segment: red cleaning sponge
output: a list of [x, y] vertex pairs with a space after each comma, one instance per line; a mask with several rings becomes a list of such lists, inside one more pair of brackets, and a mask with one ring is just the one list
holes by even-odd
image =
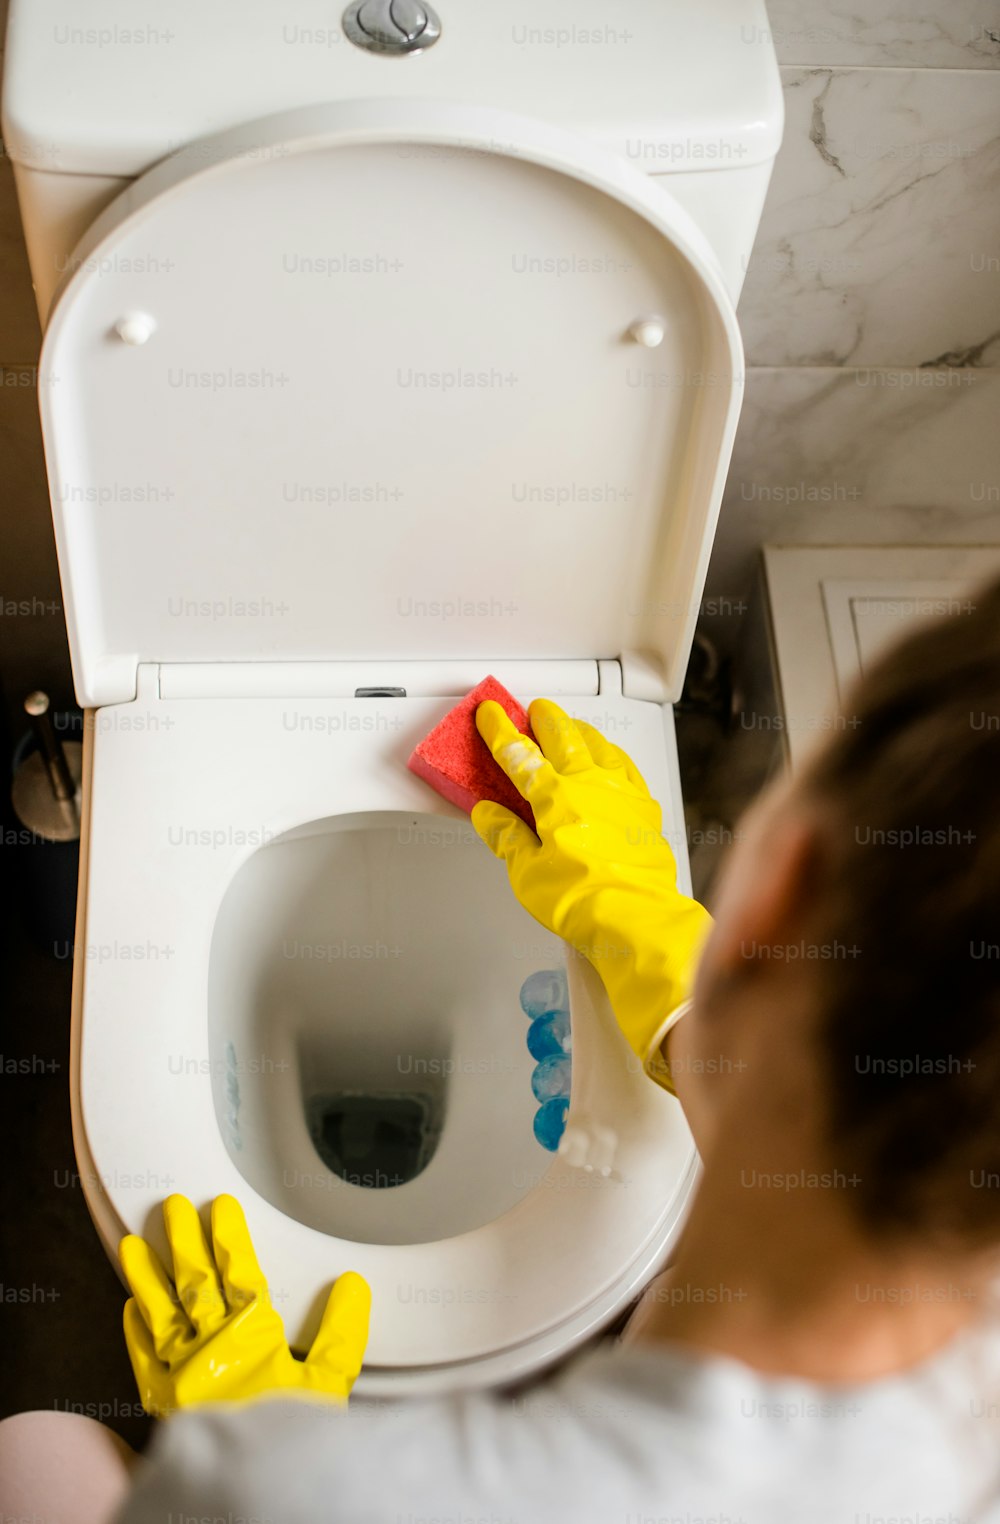
[[408, 760], [407, 766], [446, 799], [468, 813], [480, 800], [493, 800], [511, 809], [534, 828], [533, 812], [496, 762], [476, 729], [475, 715], [478, 705], [488, 699], [499, 703], [517, 728], [530, 737], [531, 729], [527, 712], [495, 678], [488, 676], [463, 698], [417, 746]]

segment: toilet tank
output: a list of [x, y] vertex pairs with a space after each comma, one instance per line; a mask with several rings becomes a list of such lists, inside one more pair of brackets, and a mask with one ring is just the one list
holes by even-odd
[[[481, 0], [436, 0], [441, 34], [431, 47], [402, 56], [366, 51], [348, 39], [339, 6], [324, 0], [246, 0], [237, 9], [225, 0], [131, 0], [126, 8], [119, 0], [11, 0], [3, 92], [3, 137], [13, 166], [38, 307], [43, 327], [61, 281], [75, 268], [73, 249], [100, 211], [148, 169], [180, 149], [226, 129], [298, 107], [363, 99], [436, 100], [503, 109], [569, 129], [612, 150], [668, 187], [714, 247], [732, 301], [739, 295], [782, 129], [782, 96], [763, 0], [617, 0], [613, 7], [593, 0], [532, 0], [531, 6], [484, 5]], [[524, 259], [545, 258], [524, 229]]]

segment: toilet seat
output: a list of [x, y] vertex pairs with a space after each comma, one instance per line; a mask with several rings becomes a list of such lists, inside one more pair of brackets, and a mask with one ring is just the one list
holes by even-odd
[[[290, 1337], [301, 1348], [309, 1343], [329, 1280], [346, 1267], [364, 1272], [373, 1285], [375, 1308], [364, 1389], [372, 1394], [512, 1379], [593, 1331], [626, 1305], [675, 1239], [694, 1177], [695, 1150], [677, 1104], [642, 1080], [655, 1104], [633, 1137], [623, 1136], [615, 1178], [600, 1181], [554, 1158], [537, 1186], [498, 1220], [435, 1243], [389, 1244], [348, 1243], [292, 1219], [252, 1190], [227, 1151], [212, 1100], [206, 1002], [213, 927], [228, 886], [260, 845], [325, 818], [388, 810], [431, 812], [452, 829], [470, 831], [465, 818], [432, 795], [403, 765], [410, 746], [449, 707], [448, 699], [162, 700], [156, 668], [142, 668], [136, 701], [98, 711], [87, 737], [88, 806], [75, 988], [73, 1081], [76, 1143], [89, 1204], [110, 1253], [122, 1231], [143, 1232], [164, 1249], [158, 1203], [173, 1189], [202, 1203], [224, 1190], [240, 1198]], [[565, 701], [574, 711], [622, 737], [665, 806], [665, 833], [674, 836], [682, 820], [669, 710], [608, 694]], [[319, 710], [344, 722], [339, 737], [282, 726], [282, 715]], [[487, 860], [506, 895], [502, 867]]]

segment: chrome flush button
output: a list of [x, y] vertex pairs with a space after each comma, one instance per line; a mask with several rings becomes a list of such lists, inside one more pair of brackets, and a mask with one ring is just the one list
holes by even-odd
[[356, 45], [370, 51], [393, 55], [417, 53], [431, 46], [441, 35], [441, 23], [431, 7], [422, 0], [357, 0], [344, 12], [342, 24], [347, 37]]

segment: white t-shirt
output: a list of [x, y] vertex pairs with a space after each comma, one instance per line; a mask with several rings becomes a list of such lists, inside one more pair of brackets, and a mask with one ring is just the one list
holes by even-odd
[[480, 1395], [391, 1404], [353, 1402], [348, 1410], [296, 1400], [213, 1407], [178, 1415], [163, 1425], [121, 1516], [122, 1524], [501, 1524], [823, 1524], [1000, 1524], [1000, 1324], [991, 1319], [906, 1374], [852, 1387], [826, 1387], [796, 1379], [765, 1377], [741, 1363], [668, 1345], [600, 1349], [519, 1398]]

